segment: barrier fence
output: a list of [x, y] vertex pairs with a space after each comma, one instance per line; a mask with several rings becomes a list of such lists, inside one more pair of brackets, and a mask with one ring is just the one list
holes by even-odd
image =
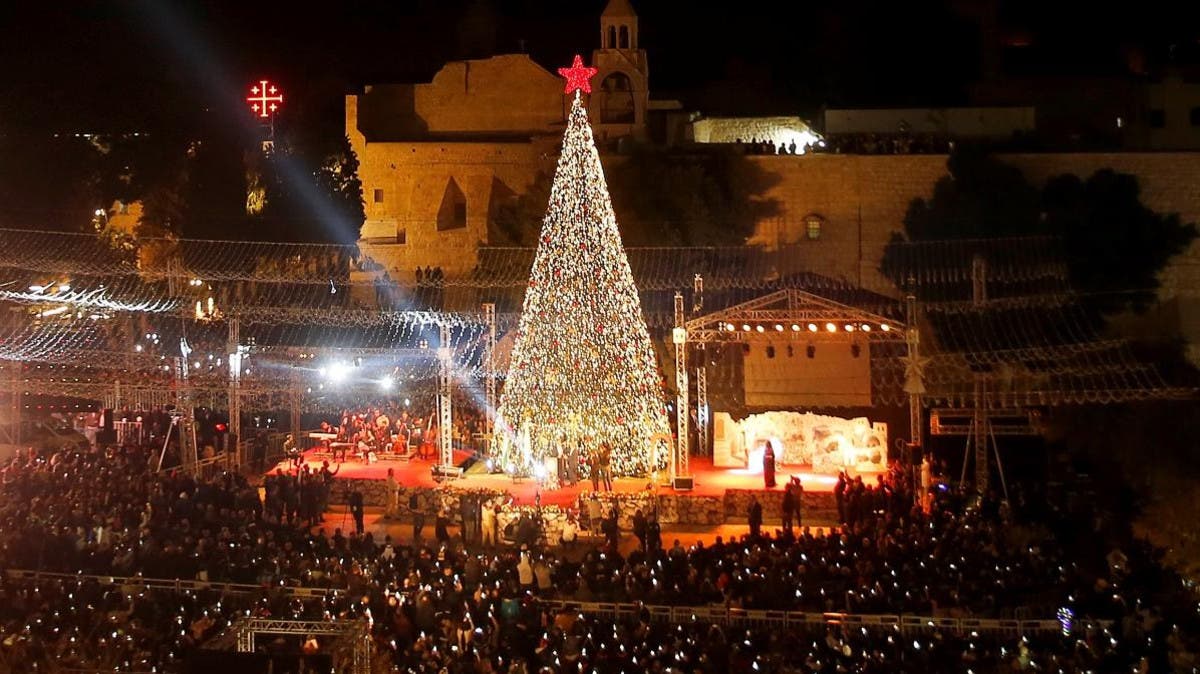
[[[959, 618], [895, 614], [857, 614], [830, 612], [800, 612], [756, 610], [719, 606], [671, 606], [628, 603], [579, 602], [566, 599], [537, 599], [540, 606], [577, 611], [582, 614], [618, 620], [637, 617], [644, 609], [653, 622], [684, 623], [698, 621], [718, 624], [773, 628], [836, 625], [898, 630], [906, 635], [942, 631], [965, 633], [970, 632], [1016, 636], [1054, 633], [1062, 630], [1062, 624], [1057, 619], [1001, 619]], [[345, 593], [346, 589], [233, 583], [192, 580], [71, 574], [9, 569], [4, 572], [9, 578], [25, 580], [92, 580], [100, 584], [131, 589], [141, 588], [185, 592], [211, 591], [230, 594], [255, 594], [267, 591], [282, 593], [299, 599], [312, 599]], [[1109, 627], [1112, 621], [1091, 621], [1093, 625]]]

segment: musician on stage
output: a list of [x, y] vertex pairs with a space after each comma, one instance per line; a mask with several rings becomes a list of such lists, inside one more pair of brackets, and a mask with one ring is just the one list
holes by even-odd
[[283, 451], [288, 460], [294, 467], [298, 468], [303, 463], [302, 455], [298, 448], [293, 434], [288, 434], [283, 444]]

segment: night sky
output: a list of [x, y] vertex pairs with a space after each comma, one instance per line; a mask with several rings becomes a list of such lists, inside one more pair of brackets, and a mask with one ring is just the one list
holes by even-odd
[[[526, 50], [548, 68], [596, 47], [602, 0], [378, 0], [338, 3], [111, 0], [79, 0], [68, 2], [16, 2], [0, 4], [0, 131], [151, 131], [188, 124], [193, 115], [231, 105], [247, 83], [261, 76], [280, 81], [288, 92], [318, 98], [332, 117], [340, 105], [340, 95], [368, 82], [423, 81], [448, 59]], [[772, 2], [752, 0], [725, 3], [672, 0], [634, 1], [641, 18], [641, 42], [649, 50], [652, 96], [681, 98], [691, 109], [728, 114], [814, 112], [822, 105], [941, 105], [966, 103], [968, 86], [980, 73], [978, 14], [987, 14], [983, 2]], [[1002, 36], [1031, 44], [1005, 60], [1010, 74], [1112, 75], [1127, 72], [1132, 53], [1152, 70], [1169, 61], [1195, 63], [1200, 26], [1200, 4], [1157, 0], [1136, 4], [1137, 13], [1106, 11], [1104, 3], [1005, 1], [996, 10]]]

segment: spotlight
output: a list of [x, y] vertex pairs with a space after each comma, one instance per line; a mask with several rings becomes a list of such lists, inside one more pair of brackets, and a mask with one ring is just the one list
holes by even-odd
[[880, 325], [880, 327], [881, 331], [886, 332], [890, 331], [890, 327], [888, 324], [884, 323]]
[[71, 288], [70, 284], [65, 283], [61, 283], [58, 287], [58, 292], [69, 292]]
[[349, 367], [343, 363], [332, 363], [327, 369], [327, 373], [328, 379], [332, 382], [340, 382], [346, 379], [349, 373]]
[[806, 348], [806, 354], [809, 359], [815, 358], [816, 349], [814, 345], [808, 345]]
[[798, 324], [792, 324], [791, 329], [795, 332], [799, 332], [801, 328]]
[[411, 403], [410, 399], [406, 398], [405, 397], [404, 402], [405, 407], [409, 407]]
[[810, 323], [806, 326], [810, 332], [817, 332], [818, 328], [816, 324], [814, 323]]
[[726, 323], [728, 324], [725, 324], [725, 329], [732, 332], [736, 329], [734, 324], [730, 323]]
[[760, 325], [759, 325], [757, 326], [756, 327], [757, 331], [761, 333], [764, 332], [764, 326]]
[[852, 324], [845, 324], [844, 329], [848, 332], [853, 332], [855, 328], [856, 327]]
[[860, 329], [864, 332], [870, 332], [872, 327], [868, 324], [863, 324]]
[[782, 332], [784, 330], [784, 326], [780, 324], [776, 324], [775, 327], [776, 331]]
[[379, 385], [381, 389], [386, 391], [392, 389], [394, 382], [391, 376], [386, 376], [379, 381]]
[[828, 332], [836, 332], [837, 328], [837, 326], [831, 322], [827, 322], [825, 326]]
[[747, 324], [743, 324], [742, 327], [743, 331], [747, 331], [747, 332], [751, 330], [751, 327]]

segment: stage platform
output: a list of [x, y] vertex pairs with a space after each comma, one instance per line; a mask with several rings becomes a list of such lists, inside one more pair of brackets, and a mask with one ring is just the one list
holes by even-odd
[[[431, 472], [434, 462], [429, 460], [396, 461], [382, 460], [370, 465], [355, 458], [341, 463], [337, 478], [355, 480], [386, 480], [388, 468], [394, 469], [397, 481], [406, 486], [431, 488], [447, 484], [466, 489], [485, 489], [509, 492], [518, 503], [533, 504], [539, 492], [542, 505], [572, 505], [580, 493], [593, 491], [591, 480], [583, 480], [575, 485], [549, 489], [533, 478], [515, 480], [504, 474], [488, 474], [480, 461], [468, 470], [463, 477], [438, 483]], [[760, 470], [714, 468], [710, 457], [693, 457], [690, 462], [694, 483], [693, 490], [679, 493], [700, 497], [722, 497], [728, 490], [767, 491]], [[802, 466], [782, 466], [777, 470], [775, 491], [782, 494], [783, 486], [792, 475], [800, 477], [806, 493], [832, 493], [837, 481], [836, 475], [814, 473]], [[633, 493], [645, 491], [650, 481], [645, 478], [618, 478], [613, 481], [613, 491], [619, 493]], [[317, 470], [326, 458], [312, 449], [304, 454], [306, 464]], [[467, 462], [471, 454], [455, 451], [455, 463], [460, 466]], [[673, 491], [664, 481], [657, 488], [660, 493]], [[289, 468], [286, 460], [273, 468]]]
[[[648, 498], [655, 498], [661, 512], [671, 512], [669, 521], [711, 525], [744, 521], [751, 500], [757, 498], [763, 507], [765, 522], [779, 522], [784, 484], [793, 476], [799, 477], [804, 487], [803, 508], [807, 518], [826, 524], [836, 523], [836, 505], [833, 493], [837, 475], [815, 473], [803, 466], [783, 466], [776, 473], [776, 487], [767, 490], [760, 470], [715, 468], [710, 458], [696, 457], [690, 462], [694, 485], [692, 490], [676, 491], [664, 482], [653, 485], [648, 478], [618, 478], [613, 481], [613, 492], [599, 492], [605, 501], [622, 502], [621, 510], [631, 512]], [[433, 461], [417, 459], [407, 461], [382, 459], [372, 465], [353, 458], [340, 464], [332, 499], [334, 503], [343, 502], [351, 490], [361, 490], [368, 505], [382, 506], [386, 503], [384, 483], [389, 468], [394, 469], [404, 499], [415, 491], [422, 504], [434, 504], [439, 493], [456, 501], [462, 490], [483, 491], [511, 496], [513, 506], [554, 506], [565, 509], [576, 506], [580, 495], [593, 493], [591, 480], [552, 488], [532, 478], [514, 479], [506, 474], [488, 474], [482, 461], [471, 462], [471, 454], [455, 452], [456, 465], [467, 467], [462, 477], [438, 482], [432, 473]], [[317, 470], [328, 457], [310, 449], [304, 456], [306, 464]], [[288, 470], [290, 466], [286, 460], [271, 468]], [[874, 481], [874, 475], [863, 475], [864, 479]]]

